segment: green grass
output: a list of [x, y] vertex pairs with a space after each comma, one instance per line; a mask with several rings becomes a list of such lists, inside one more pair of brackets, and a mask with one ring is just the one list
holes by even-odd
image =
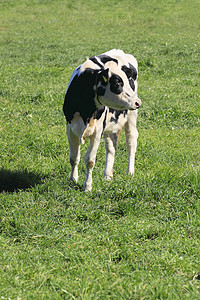
[[[128, 0], [83, 1], [51, 0], [0, 0], [0, 54], [1, 58], [0, 79], [0, 275], [0, 298], [7, 299], [200, 299], [200, 167], [199, 163], [200, 149], [200, 89], [199, 52], [200, 42], [199, 1], [173, 0], [132, 1]], [[100, 144], [94, 173], [93, 192], [86, 194], [83, 190], [85, 167], [82, 159], [80, 165], [80, 179], [77, 185], [69, 182], [70, 167], [69, 152], [62, 106], [67, 85], [73, 69], [90, 56], [104, 52], [113, 48], [118, 48], [134, 55], [139, 62], [139, 95], [143, 103], [138, 115], [138, 127], [139, 135], [136, 159], [136, 171], [133, 179], [125, 174], [127, 159], [124, 132], [121, 136], [115, 161], [114, 178], [110, 183], [102, 179], [105, 161], [104, 141]], [[88, 143], [81, 148], [83, 158]]]

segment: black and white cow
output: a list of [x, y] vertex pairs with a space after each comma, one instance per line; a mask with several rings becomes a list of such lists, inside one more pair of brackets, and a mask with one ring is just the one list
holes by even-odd
[[77, 182], [78, 178], [78, 166], [80, 158], [80, 144], [83, 144], [86, 138], [90, 138], [90, 144], [85, 156], [85, 163], [87, 172], [84, 186], [86, 191], [92, 190], [92, 173], [95, 163], [97, 150], [99, 145], [102, 134], [104, 134], [106, 150], [106, 164], [104, 174], [105, 179], [111, 179], [113, 175], [113, 167], [118, 138], [123, 127], [125, 127], [126, 141], [129, 160], [128, 161], [127, 173], [133, 174], [134, 170], [135, 152], [136, 152], [138, 132], [136, 128], [137, 110], [141, 105], [141, 101], [137, 95], [137, 84], [138, 68], [136, 59], [131, 54], [126, 54], [121, 50], [114, 49], [100, 55], [89, 58], [73, 72], [67, 90], [63, 108], [67, 123], [67, 134], [69, 142], [70, 152], [71, 175], [70, 179]]

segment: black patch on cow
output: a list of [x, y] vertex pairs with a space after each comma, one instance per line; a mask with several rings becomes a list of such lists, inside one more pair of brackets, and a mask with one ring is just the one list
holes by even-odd
[[122, 79], [119, 75], [115, 74], [113, 74], [110, 79], [109, 81], [110, 83], [110, 89], [113, 93], [118, 94], [120, 94], [123, 90], [123, 86], [124, 84]]
[[121, 68], [122, 70], [126, 75], [128, 79], [131, 77], [132, 77], [132, 72], [131, 68], [130, 68], [125, 65], [124, 64]]
[[76, 112], [79, 112], [85, 124], [87, 123], [92, 116], [96, 109], [95, 101], [94, 100], [95, 96], [95, 92], [93, 88], [95, 86], [96, 82], [97, 70], [92, 70], [94, 69], [87, 68], [84, 72], [79, 75], [80, 76], [76, 75], [73, 79], [66, 93], [64, 102], [63, 109], [67, 122], [71, 122]]
[[99, 120], [104, 112], [105, 110], [105, 106], [102, 106], [98, 108], [94, 113], [94, 119], [95, 119]]
[[129, 66], [132, 71], [132, 77], [134, 80], [134, 82], [137, 78], [137, 71], [135, 67], [131, 64], [129, 62]]
[[128, 67], [125, 65], [123, 65], [121, 69], [124, 71], [128, 79], [131, 77], [135, 81], [137, 77], [137, 71], [135, 67], [131, 64], [129, 62], [129, 67]]
[[129, 78], [129, 84], [133, 91], [135, 91], [135, 87], [134, 80], [131, 78]]
[[131, 87], [134, 92], [135, 90], [135, 86], [134, 81], [136, 80], [137, 76], [137, 71], [133, 65], [129, 63], [129, 67], [128, 67], [125, 65], [123, 65], [121, 69], [123, 70], [121, 71], [124, 71], [126, 75], [129, 80], [130, 87]]
[[103, 64], [105, 64], [109, 61], [113, 61], [117, 64], [118, 64], [118, 60], [107, 55], [103, 54], [102, 54], [97, 57], [101, 59], [99, 60], [101, 60]]
[[[107, 114], [108, 110], [106, 109], [105, 115], [103, 123], [103, 130], [104, 132], [105, 126], [106, 128], [106, 124]], [[102, 133], [103, 133], [103, 132], [102, 132]]]
[[101, 68], [103, 68], [103, 65], [99, 63], [95, 56], [93, 56], [88, 59], [90, 60], [94, 63], [96, 64]]
[[105, 93], [105, 87], [101, 86], [99, 86], [96, 91], [99, 96], [103, 96]]
[[109, 112], [113, 114], [112, 115], [110, 121], [115, 123], [115, 125], [118, 121], [120, 115], [123, 114], [124, 118], [126, 116], [127, 112], [127, 110], [117, 110], [110, 108], [109, 107]]

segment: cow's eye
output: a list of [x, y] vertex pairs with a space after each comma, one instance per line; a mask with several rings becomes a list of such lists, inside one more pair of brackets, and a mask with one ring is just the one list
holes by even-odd
[[121, 87], [123, 86], [123, 82], [117, 78], [115, 81], [115, 85]]
[[110, 88], [112, 92], [116, 94], [120, 94], [123, 90], [123, 86], [124, 84], [122, 79], [119, 75], [115, 74], [113, 74], [110, 79]]

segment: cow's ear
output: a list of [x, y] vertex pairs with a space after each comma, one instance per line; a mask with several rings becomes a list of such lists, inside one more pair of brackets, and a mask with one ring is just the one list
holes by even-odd
[[106, 86], [108, 84], [109, 74], [109, 70], [107, 67], [107, 69], [99, 71], [97, 76], [97, 80], [98, 84], [99, 82], [103, 85]]
[[99, 96], [103, 96], [105, 93], [106, 87], [108, 83], [109, 79], [109, 69], [103, 70], [105, 69], [101, 70], [100, 70], [97, 75], [96, 90], [96, 91]]

